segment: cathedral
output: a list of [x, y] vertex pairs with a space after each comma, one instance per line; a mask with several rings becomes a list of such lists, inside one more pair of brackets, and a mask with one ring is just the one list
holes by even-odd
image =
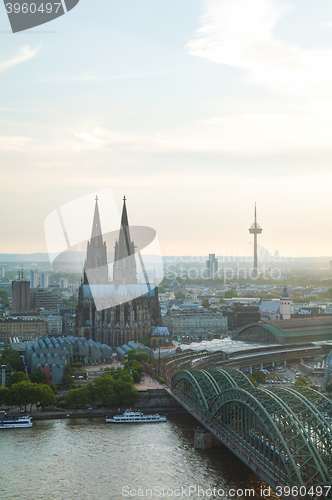
[[152, 329], [161, 325], [161, 316], [157, 288], [150, 285], [143, 264], [142, 269], [146, 278], [146, 283], [137, 283], [137, 267], [134, 241], [131, 241], [126, 202], [124, 197], [120, 229], [115, 243], [113, 265], [113, 281], [109, 281], [107, 247], [103, 237], [98, 206], [98, 199], [96, 198], [91, 238], [87, 245], [87, 252], [84, 267], [84, 277], [79, 289], [78, 304], [76, 311], [76, 335], [114, 347], [122, 346], [130, 341], [139, 342], [144, 335], [151, 336]]

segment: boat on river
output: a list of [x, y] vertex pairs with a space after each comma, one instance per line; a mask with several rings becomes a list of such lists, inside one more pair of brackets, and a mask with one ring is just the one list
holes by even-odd
[[2, 411], [0, 411], [0, 429], [13, 428], [27, 428], [32, 427], [33, 423], [32, 425], [31, 417], [27, 416], [28, 415], [14, 417], [8, 416], [7, 417], [6, 412]]
[[125, 410], [121, 415], [115, 415], [111, 418], [106, 418], [106, 423], [145, 423], [162, 422], [166, 422], [166, 416], [161, 416], [158, 414], [145, 414], [141, 412], [137, 412], [129, 410]]

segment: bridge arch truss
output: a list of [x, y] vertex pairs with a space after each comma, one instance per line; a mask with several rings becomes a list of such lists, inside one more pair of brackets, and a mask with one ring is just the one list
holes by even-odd
[[237, 369], [209, 369], [205, 370], [182, 370], [176, 373], [172, 380], [172, 391], [202, 414], [208, 422], [220, 431], [221, 440], [227, 445], [228, 439], [250, 459], [250, 457], [274, 478], [274, 482], [286, 486], [305, 486], [308, 490], [312, 485], [331, 485], [332, 469], [332, 431], [328, 415], [332, 415], [332, 406], [328, 399], [316, 392], [308, 389], [300, 390], [285, 388], [265, 389], [255, 388], [247, 377]]

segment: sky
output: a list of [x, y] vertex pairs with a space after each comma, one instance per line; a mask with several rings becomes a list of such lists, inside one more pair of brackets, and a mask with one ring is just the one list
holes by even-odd
[[4, 6], [0, 4], [0, 232], [0, 253], [46, 252], [44, 221], [54, 210], [81, 197], [91, 195], [91, 216], [86, 225], [92, 225], [95, 192], [111, 188], [119, 211], [126, 195], [130, 224], [147, 226], [156, 229], [163, 255], [247, 255], [252, 253], [252, 239], [247, 230], [253, 221], [256, 201], [258, 221], [264, 229], [258, 241], [273, 254], [275, 250], [296, 256], [332, 255], [331, 227], [332, 135], [332, 6], [330, 0], [169, 0], [165, 2], [154, 0], [81, 0], [73, 10], [52, 22], [25, 32], [12, 34]]

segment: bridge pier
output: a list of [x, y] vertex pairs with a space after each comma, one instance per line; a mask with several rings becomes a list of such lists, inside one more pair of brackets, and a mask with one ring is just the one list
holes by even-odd
[[211, 433], [203, 429], [199, 428], [195, 430], [194, 441], [194, 448], [196, 449], [207, 450], [225, 448], [225, 446]]

